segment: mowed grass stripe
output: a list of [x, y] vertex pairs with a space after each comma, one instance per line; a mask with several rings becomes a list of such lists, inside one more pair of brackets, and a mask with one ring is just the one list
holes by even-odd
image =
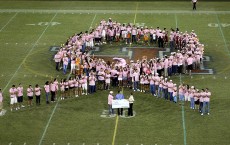
[[9, 20], [0, 30], [1, 33], [2, 31], [13, 19], [17, 16], [18, 12], [14, 14]]
[[[48, 28], [49, 26], [48, 24], [44, 30], [35, 43], [25, 57], [21, 63], [16, 70], [13, 75], [8, 82], [4, 88], [3, 91], [4, 93], [5, 90], [11, 82], [15, 76], [18, 72], [21, 67], [26, 60], [27, 58], [34, 49], [36, 45], [40, 40]], [[50, 22], [52, 22], [56, 16], [58, 14], [56, 13], [53, 17]]]

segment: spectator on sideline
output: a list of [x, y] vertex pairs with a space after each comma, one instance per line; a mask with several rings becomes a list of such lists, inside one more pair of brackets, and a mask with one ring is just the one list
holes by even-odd
[[[117, 99], [115, 100], [120, 100], [124, 99], [124, 96], [120, 91], [119, 89], [118, 93], [115, 98]], [[118, 113], [119, 116], [123, 116], [123, 108], [119, 108], [117, 109]]]
[[203, 104], [203, 110], [201, 115], [204, 115], [206, 112], [208, 116], [210, 113], [209, 114], [210, 108], [210, 99], [211, 93], [207, 87], [205, 90], [205, 91], [204, 95], [205, 93]]
[[131, 91], [130, 96], [128, 100], [129, 102], [128, 115], [129, 116], [133, 116], [133, 104], [135, 100], [134, 99], [133, 94]]
[[114, 97], [113, 96], [113, 91], [110, 91], [108, 96], [108, 100], [109, 114], [110, 118], [113, 114], [114, 116], [114, 109], [112, 107], [112, 101]]

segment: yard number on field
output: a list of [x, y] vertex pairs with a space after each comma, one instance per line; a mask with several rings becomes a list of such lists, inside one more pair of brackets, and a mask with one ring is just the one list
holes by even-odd
[[25, 25], [38, 26], [47, 26], [48, 25], [53, 26], [61, 24], [62, 23], [56, 22], [38, 22], [40, 23], [31, 24], [27, 24]]
[[208, 26], [211, 27], [219, 27], [219, 25], [223, 27], [227, 27], [230, 26], [230, 24], [226, 23], [220, 23], [222, 24], [214, 23], [209, 23]]

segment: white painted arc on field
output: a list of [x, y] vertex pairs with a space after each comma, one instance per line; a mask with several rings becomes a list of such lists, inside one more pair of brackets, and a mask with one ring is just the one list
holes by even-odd
[[[0, 9], [0, 12], [10, 12], [27, 13], [64, 13], [62, 14], [67, 13], [84, 13], [103, 14], [110, 13], [119, 14], [131, 14], [129, 13], [135, 14], [136, 12], [136, 10], [65, 10], [55, 9], [51, 10], [41, 9]], [[160, 14], [158, 13], [165, 14], [176, 14], [174, 13], [181, 14], [230, 14], [230, 11], [198, 11], [196, 12], [188, 10], [138, 10], [138, 13], [152, 14]]]
[[218, 22], [219, 29], [224, 42], [226, 50], [227, 50], [229, 56], [230, 56], [230, 52], [228, 48], [227, 42], [225, 37], [221, 26], [220, 25], [220, 21], [218, 16], [216, 13], [216, 18]]
[[[11, 82], [12, 80], [18, 72], [21, 67], [26, 60], [27, 58], [34, 49], [36, 45], [40, 40], [48, 28], [49, 26], [48, 24], [44, 30], [35, 43], [25, 57], [15, 72], [8, 82], [6, 86], [4, 87], [3, 92], [5, 91], [5, 90]], [[51, 20], [51, 23], [53, 21], [57, 14], [58, 13], [56, 13]]]
[[17, 16], [18, 12], [16, 12], [16, 14], [12, 16], [9, 20], [0, 30], [1, 33], [2, 31], [13, 19]]

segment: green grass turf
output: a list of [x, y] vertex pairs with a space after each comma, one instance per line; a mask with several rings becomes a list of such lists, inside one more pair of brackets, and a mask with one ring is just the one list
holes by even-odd
[[[101, 118], [102, 111], [107, 109], [107, 97], [108, 91], [99, 91], [94, 95], [85, 96], [75, 99], [64, 100], [59, 102], [55, 109], [55, 104], [45, 105], [45, 97], [42, 93], [42, 105], [38, 107], [35, 106], [15, 112], [9, 112], [9, 97], [8, 90], [12, 84], [17, 84], [21, 82], [25, 89], [30, 83], [34, 86], [37, 82], [41, 87], [46, 80], [56, 77], [59, 79], [68, 76], [63, 76], [61, 72], [56, 72], [54, 63], [52, 60], [54, 53], [49, 51], [49, 47], [62, 44], [72, 34], [83, 31], [88, 30], [90, 26], [94, 27], [102, 19], [107, 19], [110, 17], [122, 23], [132, 22], [143, 23], [148, 26], [172, 28], [179, 27], [181, 31], [190, 31], [194, 29], [198, 35], [201, 42], [205, 44], [205, 55], [211, 56], [211, 62], [206, 63], [208, 68], [214, 68], [215, 75], [200, 75], [176, 77], [171, 78], [177, 83], [182, 82], [201, 88], [209, 87], [212, 93], [211, 104], [211, 115], [202, 117], [196, 112], [189, 109], [188, 104], [185, 105], [185, 116], [186, 144], [191, 145], [215, 145], [217, 144], [226, 145], [230, 144], [229, 137], [229, 109], [229, 88], [230, 78], [229, 69], [230, 55], [229, 51], [230, 35], [229, 27], [208, 27], [208, 23], [230, 23], [229, 18], [229, 14], [190, 13], [186, 14], [179, 13], [179, 14], [170, 13], [160, 14], [143, 14], [140, 10], [190, 10], [191, 6], [190, 2], [140, 2], [136, 3], [132, 2], [72, 2], [57, 1], [59, 2], [22, 1], [18, 2], [0, 1], [0, 9], [44, 9], [75, 10], [79, 9], [84, 10], [128, 10], [137, 11], [135, 20], [135, 13], [109, 14], [102, 14], [58, 13], [52, 21], [61, 23], [60, 25], [52, 26], [30, 26], [25, 24], [37, 24], [40, 22], [50, 22], [56, 13], [19, 13], [13, 18], [16, 13], [0, 13], [0, 42], [1, 46], [0, 51], [0, 87], [4, 89], [4, 107], [7, 111], [6, 115], [0, 118], [0, 145], [8, 145], [10, 142], [13, 145], [21, 145], [25, 143], [31, 145], [39, 144], [43, 134], [45, 135], [41, 143], [44, 145], [51, 145], [54, 143], [61, 145], [70, 143], [70, 145], [80, 145], [84, 143], [87, 145], [107, 145], [112, 144], [116, 118]], [[134, 109], [137, 114], [134, 118], [119, 118], [115, 142], [115, 145], [145, 145], [154, 144], [163, 145], [167, 144], [180, 145], [184, 144], [184, 135], [182, 117], [182, 108], [178, 104], [174, 104], [161, 99], [157, 99], [147, 94], [142, 94], [138, 92], [134, 94], [135, 100]], [[198, 2], [198, 12], [202, 10], [208, 11], [229, 10], [230, 2]], [[125, 89], [124, 92], [126, 98], [131, 90]], [[112, 53], [120, 53], [119, 50], [113, 50]], [[105, 49], [104, 54], [111, 53], [111, 52]], [[44, 131], [48, 122], [47, 132]], [[51, 122], [49, 121], [52, 114]]]

